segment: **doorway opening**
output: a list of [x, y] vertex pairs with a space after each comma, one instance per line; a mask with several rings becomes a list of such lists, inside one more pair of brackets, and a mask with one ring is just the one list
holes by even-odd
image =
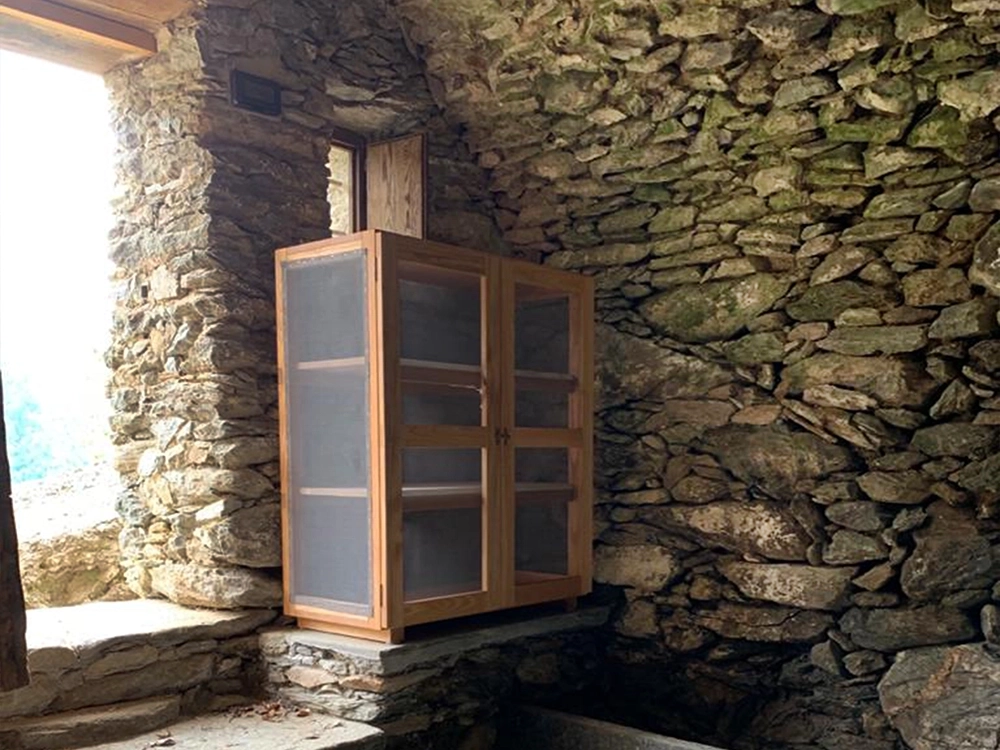
[[[104, 530], [88, 544], [113, 544], [105, 559], [117, 561], [115, 502], [120, 482], [113, 465], [104, 355], [109, 343], [113, 304], [107, 241], [112, 222], [114, 136], [109, 121], [107, 94], [100, 76], [4, 50], [0, 52], [0, 369], [3, 373], [8, 447], [12, 473], [14, 505], [29, 607], [68, 604], [107, 595], [106, 575], [79, 578], [72, 569], [99, 565], [56, 539], [84, 535], [92, 538], [96, 526]], [[69, 569], [59, 573], [55, 557], [64, 558]]]

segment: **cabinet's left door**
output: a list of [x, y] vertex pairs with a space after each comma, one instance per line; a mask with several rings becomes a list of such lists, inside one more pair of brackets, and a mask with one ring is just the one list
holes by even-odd
[[370, 232], [346, 238], [279, 251], [277, 258], [278, 326], [284, 586], [286, 612], [299, 618], [303, 624], [323, 622], [364, 629], [378, 629], [381, 617], [378, 591], [379, 529], [379, 461], [378, 430], [378, 347], [373, 337], [377, 312], [374, 299], [375, 253]]

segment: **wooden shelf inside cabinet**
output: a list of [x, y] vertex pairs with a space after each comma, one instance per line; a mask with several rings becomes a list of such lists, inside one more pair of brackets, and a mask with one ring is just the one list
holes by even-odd
[[[467, 483], [404, 485], [402, 489], [403, 506], [404, 512], [415, 512], [435, 510], [446, 510], [481, 507], [484, 490], [481, 483]], [[531, 502], [571, 502], [575, 496], [574, 486], [566, 483], [533, 483], [515, 483], [515, 498], [518, 503]], [[362, 487], [303, 487], [299, 489], [301, 495], [364, 499], [369, 496], [369, 491]]]
[[592, 582], [593, 278], [510, 258], [375, 230], [278, 250], [276, 264], [283, 563], [285, 612], [307, 627], [397, 643], [409, 626], [538, 603], [566, 600], [588, 593]]

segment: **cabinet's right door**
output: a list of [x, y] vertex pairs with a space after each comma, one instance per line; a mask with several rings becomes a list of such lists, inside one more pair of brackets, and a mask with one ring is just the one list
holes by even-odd
[[510, 500], [505, 506], [506, 567], [511, 604], [522, 605], [576, 596], [590, 590], [592, 534], [593, 311], [592, 279], [511, 259], [504, 264], [503, 287], [505, 318], [502, 347], [504, 391], [504, 497]]

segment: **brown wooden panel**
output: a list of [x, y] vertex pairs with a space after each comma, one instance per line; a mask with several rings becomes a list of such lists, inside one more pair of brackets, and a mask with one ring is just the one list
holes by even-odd
[[0, 47], [93, 72], [103, 73], [116, 65], [149, 56], [158, 50], [153, 30], [45, 0], [0, 0]]
[[366, 179], [367, 219], [369, 228], [386, 230], [413, 237], [424, 238], [426, 229], [426, 162], [425, 137], [422, 133], [403, 138], [369, 144], [366, 154]]
[[25, 607], [19, 569], [18, 546], [11, 494], [11, 475], [6, 449], [6, 439], [3, 406], [2, 382], [0, 382], [0, 693], [28, 685], [27, 654], [25, 638], [26, 624]]

